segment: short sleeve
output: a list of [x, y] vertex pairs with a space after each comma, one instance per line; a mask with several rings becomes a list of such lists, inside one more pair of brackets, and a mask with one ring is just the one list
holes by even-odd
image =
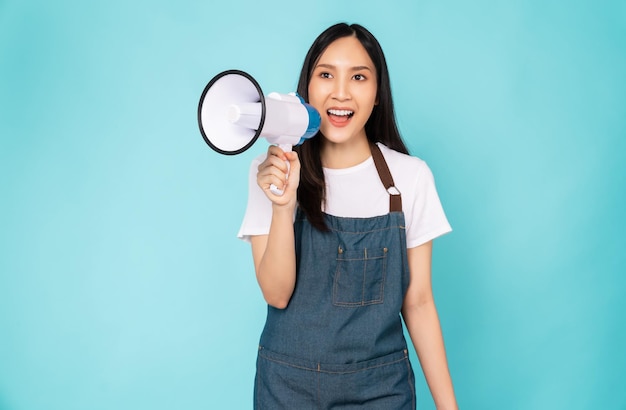
[[444, 211], [435, 185], [434, 177], [431, 170], [425, 162], [421, 161], [421, 165], [415, 181], [414, 199], [408, 210], [411, 217], [407, 227], [407, 248], [413, 248], [428, 242], [452, 230]]
[[250, 167], [248, 181], [248, 200], [246, 209], [242, 223], [239, 231], [236, 237], [250, 243], [250, 236], [268, 234], [270, 229], [272, 210], [271, 202], [256, 182], [258, 167], [265, 158], [265, 153], [253, 159]]

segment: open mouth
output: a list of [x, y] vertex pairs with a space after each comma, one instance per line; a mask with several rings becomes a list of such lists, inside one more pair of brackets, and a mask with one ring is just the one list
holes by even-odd
[[332, 125], [336, 127], [342, 127], [348, 124], [350, 120], [354, 114], [354, 111], [349, 110], [337, 109], [328, 109], [327, 112], [329, 120]]
[[349, 118], [353, 116], [354, 114], [354, 112], [349, 110], [341, 110], [331, 109], [326, 112], [330, 115], [340, 117], [345, 117]]

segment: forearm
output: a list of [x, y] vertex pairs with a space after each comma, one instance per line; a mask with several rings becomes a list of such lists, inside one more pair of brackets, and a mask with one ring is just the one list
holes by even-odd
[[296, 269], [295, 246], [293, 223], [293, 207], [273, 206], [272, 219], [265, 249], [256, 268], [257, 279], [267, 303], [278, 308], [284, 308], [288, 303], [294, 290]]
[[448, 366], [440, 323], [434, 301], [432, 300], [416, 305], [403, 307], [403, 317], [419, 359], [427, 382], [437, 409], [458, 409]]

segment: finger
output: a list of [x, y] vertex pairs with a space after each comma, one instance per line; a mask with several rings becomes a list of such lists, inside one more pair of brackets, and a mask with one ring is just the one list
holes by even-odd
[[276, 174], [272, 173], [264, 176], [261, 179], [261, 187], [264, 189], [269, 189], [272, 184], [282, 190], [287, 183], [287, 179], [285, 174]]
[[258, 174], [265, 175], [272, 174], [280, 178], [284, 179], [289, 172], [289, 168], [288, 167], [287, 162], [281, 160], [275, 159], [266, 161], [262, 166], [259, 166]]
[[266, 158], [258, 167], [258, 172], [266, 168], [274, 167], [279, 169], [281, 172], [286, 173], [288, 172], [287, 157], [283, 151], [278, 148], [281, 152], [276, 155], [269, 153]]
[[290, 169], [288, 171], [290, 176], [292, 175], [299, 176], [300, 172], [301, 165], [299, 159], [299, 158], [296, 152], [289, 152], [287, 153], [286, 154], [287, 160], [289, 161], [289, 165]]
[[275, 145], [270, 145], [268, 149], [268, 157], [270, 156], [274, 156], [279, 158], [282, 160], [286, 160], [285, 151], [282, 150], [279, 146]]
[[260, 171], [257, 175], [257, 182], [260, 187], [265, 190], [269, 189], [272, 184], [280, 188], [284, 187], [286, 185], [287, 181], [285, 173], [275, 167], [271, 166], [273, 167], [268, 167]]
[[297, 166], [299, 170], [300, 166], [300, 163], [299, 158], [297, 152], [293, 151], [291, 151], [285, 153], [286, 160], [290, 162], [290, 166], [292, 167]]

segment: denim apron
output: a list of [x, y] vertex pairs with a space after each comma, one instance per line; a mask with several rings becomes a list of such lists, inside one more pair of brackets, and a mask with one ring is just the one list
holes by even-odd
[[294, 225], [296, 241], [297, 273], [295, 289], [286, 310], [268, 307], [267, 320], [260, 340], [254, 393], [255, 409], [382, 409], [386, 410], [415, 409], [414, 375], [410, 364], [400, 316], [400, 311], [409, 282], [404, 217], [399, 196], [379, 148], [372, 144], [372, 155], [382, 181], [390, 193], [390, 212], [386, 215], [367, 218], [349, 218], [324, 215], [329, 232], [322, 232], [311, 226], [302, 212], [298, 208]]

